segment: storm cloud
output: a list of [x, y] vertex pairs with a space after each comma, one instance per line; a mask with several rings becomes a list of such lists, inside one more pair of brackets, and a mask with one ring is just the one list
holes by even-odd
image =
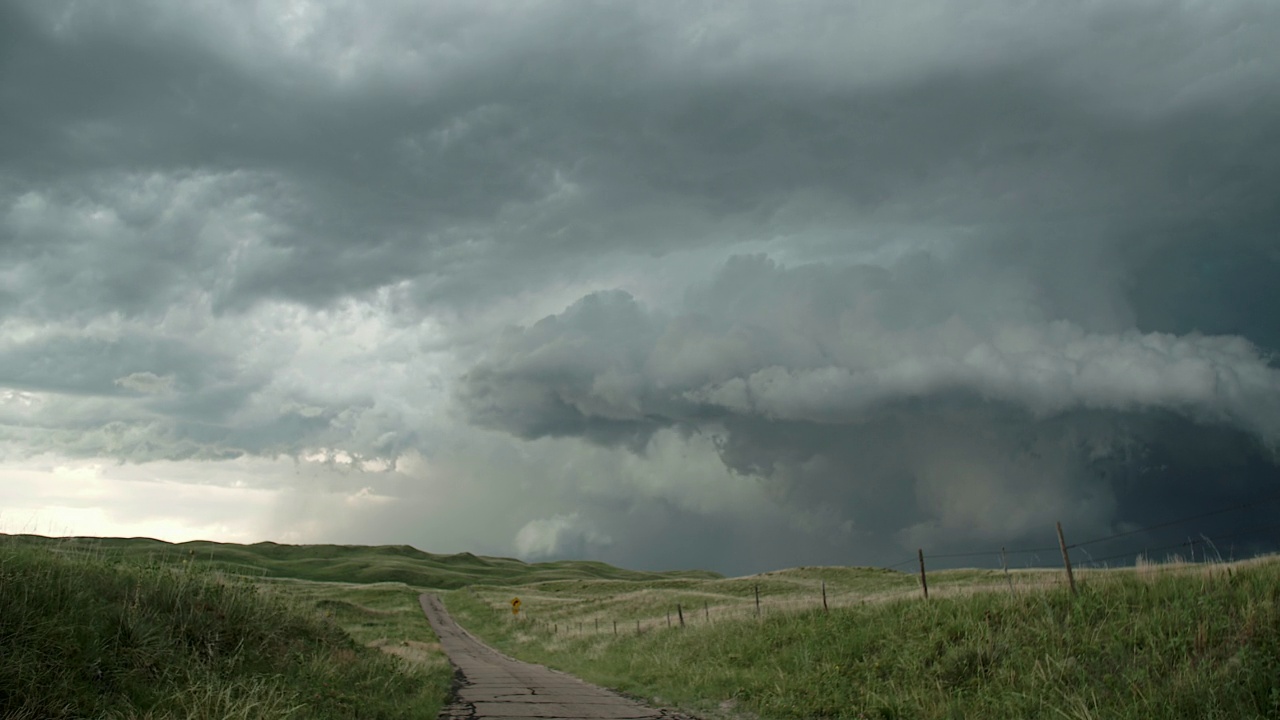
[[[1050, 315], [1025, 293], [1031, 285], [970, 272], [949, 277], [949, 266], [921, 256], [888, 268], [809, 265], [784, 270], [762, 256], [732, 258], [708, 286], [690, 293], [680, 314], [649, 313], [623, 292], [592, 294], [560, 314], [508, 335], [464, 380], [461, 397], [472, 419], [526, 437], [572, 435], [642, 450], [654, 432], [669, 427], [716, 436], [724, 464], [744, 476], [775, 482], [790, 501], [841, 509], [840, 518], [855, 521], [873, 539], [896, 533], [904, 545], [1025, 539], [1064, 517], [1095, 535], [1130, 519], [1120, 501], [1137, 476], [1161, 468], [1170, 486], [1146, 477], [1149, 491], [1187, 493], [1170, 474], [1252, 462], [1264, 477], [1273, 472], [1280, 433], [1280, 371], [1243, 337], [1144, 333], [1134, 328], [1112, 333], [1089, 332], [1071, 320]], [[1171, 468], [1166, 457], [1176, 435], [1186, 457]], [[1129, 502], [1147, 502], [1139, 492]]]
[[[254, 2], [231, 6], [136, 1], [106, 5], [29, 0], [0, 7], [0, 451], [8, 464], [117, 461], [182, 470], [189, 483], [235, 481], [288, 493], [391, 498], [338, 507], [317, 499], [316, 514], [347, 514], [341, 538], [543, 556], [582, 555], [648, 567], [701, 564], [732, 571], [824, 562], [888, 562], [917, 547], [1039, 546], [1055, 519], [1084, 535], [1139, 527], [1280, 491], [1280, 300], [1280, 57], [1272, 50], [1280, 9], [1266, 3], [793, 3]], [[323, 523], [283, 506], [264, 536], [324, 539]], [[1141, 538], [1153, 544], [1220, 527], [1204, 525]], [[1240, 541], [1261, 548], [1275, 535], [1269, 530]], [[498, 515], [499, 539], [477, 528]]]

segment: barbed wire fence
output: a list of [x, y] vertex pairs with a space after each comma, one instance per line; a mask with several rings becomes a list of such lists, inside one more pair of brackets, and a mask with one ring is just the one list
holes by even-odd
[[[1146, 543], [1132, 544], [1122, 552], [1116, 546], [1126, 539], [1143, 539], [1152, 533], [1248, 510], [1264, 509], [1280, 501], [1280, 491], [1250, 501], [1120, 531], [1068, 544], [1061, 523], [1057, 523], [1058, 546], [1006, 547], [960, 552], [928, 553], [920, 547], [915, 555], [879, 568], [918, 573], [920, 596], [929, 599], [927, 561], [982, 560], [999, 562], [999, 568], [982, 568], [1001, 571], [1010, 592], [1014, 592], [1014, 572], [1037, 571], [1034, 586], [1066, 585], [1076, 594], [1076, 572], [1092, 581], [1106, 577], [1106, 573], [1123, 568], [1138, 569], [1144, 574], [1204, 571], [1235, 561], [1235, 541], [1243, 538], [1276, 540], [1280, 532], [1280, 520], [1256, 523], [1209, 536], [1201, 528], [1193, 528], [1183, 541], [1152, 546]], [[553, 635], [617, 634], [715, 623], [712, 610], [705, 599], [700, 606], [679, 601], [654, 618], [595, 619], [585, 627], [580, 619], [551, 619], [527, 615], [523, 618], [533, 630]], [[771, 603], [767, 593], [762, 600], [760, 582], [753, 582], [748, 596], [739, 599], [734, 606], [713, 608], [715, 617], [759, 617], [796, 606], [794, 599], [782, 604]], [[812, 605], [804, 609], [832, 609], [826, 579], [822, 579]], [[1058, 565], [1064, 572], [1054, 579], [1044, 575]], [[912, 591], [899, 589], [891, 598], [907, 598]], [[1011, 563], [1011, 559], [1022, 560], [1016, 568]], [[499, 613], [510, 608], [499, 606], [494, 608]], [[1121, 561], [1133, 564], [1113, 565]]]
[[[1189, 555], [1191, 565], [1197, 564], [1196, 550], [1201, 549], [1200, 565], [1210, 562], [1208, 552], [1213, 551], [1215, 562], [1223, 562], [1220, 546], [1225, 542], [1245, 537], [1256, 537], [1280, 529], [1280, 521], [1261, 523], [1228, 533], [1217, 533], [1212, 537], [1198, 531], [1179, 542], [1152, 547], [1146, 544], [1095, 558], [1088, 548], [1108, 545], [1127, 538], [1145, 536], [1154, 531], [1183, 526], [1210, 518], [1268, 506], [1280, 501], [1279, 491], [1249, 501], [1117, 532], [1074, 543], [1066, 543], [1061, 523], [1057, 523], [1059, 546], [1007, 549], [931, 554], [932, 559], [964, 559], [997, 556], [1001, 558], [1002, 569], [1008, 572], [1008, 555], [1031, 555], [1035, 557], [1048, 553], [1060, 553], [1068, 584], [1075, 593], [1074, 570], [1110, 569], [1108, 563], [1132, 559], [1136, 565], [1164, 555], [1166, 560], [1173, 551], [1183, 550]], [[923, 596], [928, 598], [924, 550], [920, 549], [916, 558], [909, 558], [887, 567], [895, 569], [918, 562]], [[1162, 566], [1149, 564], [1143, 568], [1145, 572], [1185, 571], [1188, 559], [1176, 554], [1176, 561]], [[1070, 556], [1073, 549], [1085, 555], [1083, 562]], [[1229, 550], [1228, 559], [1234, 555]]]

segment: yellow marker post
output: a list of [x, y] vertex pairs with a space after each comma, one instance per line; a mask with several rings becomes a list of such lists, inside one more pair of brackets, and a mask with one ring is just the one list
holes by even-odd
[[520, 599], [518, 597], [511, 599], [511, 603], [512, 611], [513, 615], [518, 615], [520, 610], [521, 603]]

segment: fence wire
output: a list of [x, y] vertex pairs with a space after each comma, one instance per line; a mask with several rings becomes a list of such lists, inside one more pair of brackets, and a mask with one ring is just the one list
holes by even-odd
[[[963, 559], [983, 557], [1000, 559], [1007, 571], [1009, 557], [1051, 553], [1055, 556], [1075, 550], [1086, 558], [1072, 560], [1073, 568], [1082, 574], [1081, 580], [1106, 581], [1109, 570], [1135, 569], [1142, 574], [1187, 573], [1203, 572], [1212, 577], [1224, 571], [1216, 563], [1224, 562], [1221, 547], [1233, 539], [1280, 531], [1280, 521], [1269, 522], [1210, 537], [1200, 532], [1179, 542], [1155, 546], [1132, 547], [1129, 551], [1093, 557], [1087, 547], [1261, 506], [1280, 500], [1280, 491], [1250, 501], [1061, 546], [994, 548], [987, 550], [930, 554], [924, 551], [882, 568], [892, 570], [912, 568], [923, 560]], [[730, 606], [717, 606], [709, 613], [704, 599], [701, 614], [696, 606], [686, 607], [676, 603], [674, 616], [629, 618], [621, 621], [609, 619], [602, 624], [598, 619], [587, 625], [566, 619], [560, 623], [530, 617], [531, 625], [545, 634], [569, 636], [642, 633], [665, 628], [714, 623], [721, 619], [740, 617], [757, 617], [829, 607], [824, 587], [820, 602], [816, 593], [811, 603], [775, 603], [772, 598], [745, 599]], [[1010, 592], [1038, 587], [1060, 587], [1069, 583], [1062, 573], [1047, 575], [1036, 574], [1029, 579], [1017, 579], [1006, 572], [1004, 579], [995, 581], [998, 586], [1008, 582]], [[1160, 562], [1159, 556], [1183, 548], [1188, 550], [1191, 561]], [[920, 590], [892, 590], [879, 599], [886, 600], [918, 594]], [[829, 598], [832, 607], [849, 606], [849, 600], [834, 594]], [[1135, 565], [1107, 566], [1111, 561], [1134, 560]], [[948, 593], [953, 588], [945, 583], [935, 587], [935, 592]], [[1230, 545], [1226, 561], [1234, 561], [1234, 545]], [[1196, 548], [1202, 549], [1202, 560], [1197, 563], [1195, 555]], [[1151, 564], [1137, 564], [1140, 558], [1152, 560]], [[876, 597], [869, 596], [861, 599], [861, 605]], [[1054, 566], [1037, 566], [1042, 570], [1052, 570]], [[503, 612], [504, 608], [498, 606], [494, 611]]]
[[[1095, 566], [1110, 561], [1185, 548], [1192, 552], [1198, 546], [1209, 548], [1221, 559], [1219, 545], [1228, 540], [1279, 528], [1280, 523], [1269, 523], [1226, 534], [1219, 534], [1209, 537], [1201, 533], [1180, 542], [1156, 547], [1137, 547], [1125, 552], [1109, 554], [1099, 558], [1090, 557], [1087, 547], [1178, 526], [1213, 517], [1267, 505], [1280, 500], [1280, 490], [1249, 501], [1229, 506], [1094, 538], [1080, 542], [1065, 544], [1066, 551], [1077, 550], [1085, 554], [1086, 558], [1078, 563], [1081, 567]], [[1058, 546], [989, 549], [985, 550], [933, 554], [923, 551], [925, 561], [988, 557], [999, 558], [1005, 565], [1010, 556], [1031, 555], [1062, 552], [1063, 548]], [[912, 557], [894, 564], [883, 566], [887, 569], [897, 569], [915, 564], [919, 561], [919, 557]]]
[[1176, 519], [1144, 527], [1118, 533], [1068, 545], [1068, 548], [1076, 548], [1164, 528], [1173, 527], [1193, 521], [1267, 504], [1280, 500], [1280, 492], [1247, 502], [1207, 512]]

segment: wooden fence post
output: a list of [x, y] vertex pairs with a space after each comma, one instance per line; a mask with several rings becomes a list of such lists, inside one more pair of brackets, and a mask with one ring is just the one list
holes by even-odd
[[1002, 567], [1007, 580], [1011, 595], [1011, 597], [1014, 593], [1011, 577], [1008, 570], [1006, 550], [1003, 546], [1001, 551]]
[[1070, 588], [1072, 595], [1075, 595], [1077, 591], [1070, 562], [1067, 545], [1066, 545], [1062, 528], [1061, 523], [1057, 522], [1056, 527], [1062, 555]]
[[613, 633], [616, 637], [617, 634], [617, 620], [613, 621]]
[[754, 587], [755, 597], [755, 613], [758, 618], [760, 615], [760, 608], [759, 587], [756, 583]]
[[918, 551], [920, 575], [924, 600], [928, 598], [928, 591], [925, 567], [922, 547]]
[[668, 609], [666, 613], [667, 625], [670, 628], [672, 624], [671, 621], [671, 615], [669, 609]]
[[709, 609], [707, 601], [704, 600], [704, 616], [705, 620], [709, 623]]
[[685, 627], [685, 622], [682, 611], [682, 607], [680, 603], [677, 603], [677, 611], [679, 619], [679, 624], [681, 628]]
[[640, 625], [640, 620], [636, 619], [636, 631], [637, 635], [639, 635], [641, 630]]
[[825, 579], [822, 582], [822, 598], [824, 611], [829, 611], [825, 586]]

